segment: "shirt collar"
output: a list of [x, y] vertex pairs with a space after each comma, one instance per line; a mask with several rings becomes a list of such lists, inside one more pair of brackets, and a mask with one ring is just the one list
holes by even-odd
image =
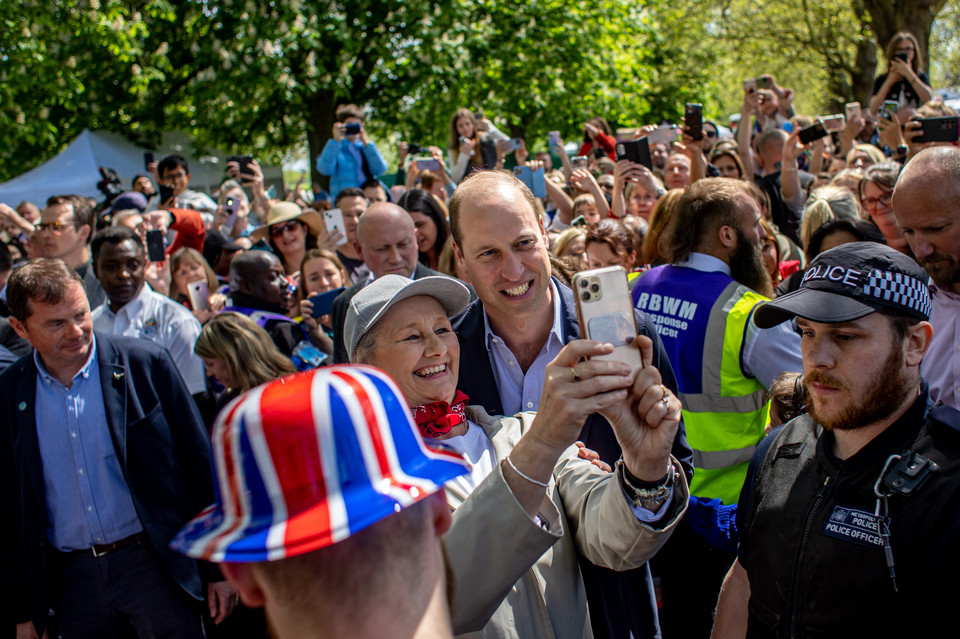
[[[83, 366], [73, 378], [75, 380], [82, 376], [85, 380], [92, 374], [93, 364], [96, 360], [96, 340], [95, 335], [91, 337], [91, 346], [88, 358]], [[34, 360], [39, 374], [46, 384], [56, 384], [63, 386], [60, 381], [47, 371], [43, 364], [39, 355], [38, 351], [34, 350]]]
[[[550, 281], [553, 299], [553, 305], [554, 317], [548, 342], [553, 341], [563, 345], [563, 311], [559, 291], [552, 277]], [[483, 318], [484, 322], [485, 342], [488, 351], [490, 351], [495, 338], [504, 341], [494, 334], [490, 325], [488, 316], [484, 307]]]
[[675, 264], [675, 266], [689, 268], [700, 271], [707, 272], [721, 272], [729, 276], [731, 272], [730, 267], [725, 261], [713, 256], [696, 252], [692, 252], [687, 259]]

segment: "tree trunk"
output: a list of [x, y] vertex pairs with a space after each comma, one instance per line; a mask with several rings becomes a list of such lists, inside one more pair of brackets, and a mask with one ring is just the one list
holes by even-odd
[[883, 50], [898, 31], [908, 31], [917, 38], [924, 63], [920, 69], [929, 73], [929, 59], [928, 54], [930, 35], [933, 21], [947, 0], [863, 0], [863, 4], [871, 18], [871, 25], [876, 36], [878, 46]]
[[321, 175], [316, 168], [317, 159], [328, 140], [332, 138], [332, 129], [335, 118], [335, 93], [329, 90], [316, 92], [307, 99], [307, 129], [308, 151], [312, 184], [320, 184], [324, 189], [329, 190], [329, 177]]

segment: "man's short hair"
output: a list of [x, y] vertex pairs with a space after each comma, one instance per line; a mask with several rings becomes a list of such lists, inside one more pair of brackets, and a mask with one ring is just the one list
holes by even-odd
[[362, 189], [355, 187], [346, 187], [348, 188], [341, 189], [336, 196], [334, 202], [334, 207], [338, 206], [342, 199], [346, 197], [360, 197], [369, 203]]
[[370, 575], [388, 567], [395, 574], [416, 575], [422, 573], [423, 547], [431, 540], [427, 517], [423, 510], [429, 507], [427, 501], [420, 501], [387, 518], [353, 534], [343, 541], [308, 553], [273, 561], [258, 562], [255, 569], [269, 585], [279, 605], [291, 610], [313, 610], [316, 619], [334, 616], [338, 613], [337, 608], [348, 602], [362, 601], [370, 588]]
[[136, 232], [131, 228], [124, 226], [110, 226], [96, 233], [91, 243], [92, 262], [96, 263], [102, 248], [104, 244], [116, 245], [128, 240], [132, 241], [137, 248], [138, 254], [142, 256], [144, 253], [144, 247], [142, 242]]
[[174, 154], [163, 158], [158, 164], [158, 175], [162, 178], [167, 171], [171, 171], [179, 167], [183, 169], [185, 173], [189, 174], [190, 172], [187, 160], [182, 156]]
[[677, 209], [666, 232], [667, 254], [672, 264], [683, 261], [720, 227], [725, 225], [736, 226], [739, 204], [738, 195], [750, 195], [742, 181], [728, 178], [705, 178], [695, 182], [683, 193], [677, 204]]
[[463, 246], [462, 230], [460, 226], [460, 208], [464, 199], [469, 197], [480, 198], [493, 191], [500, 185], [506, 185], [515, 189], [521, 194], [530, 206], [533, 213], [537, 215], [540, 209], [532, 192], [525, 184], [511, 173], [503, 171], [479, 171], [472, 174], [462, 181], [454, 192], [449, 204], [449, 216], [451, 232], [454, 242], [459, 246]]
[[86, 291], [83, 281], [77, 272], [69, 267], [61, 259], [47, 258], [41, 258], [31, 261], [13, 271], [7, 283], [7, 302], [11, 315], [21, 322], [25, 322], [33, 312], [32, 302], [55, 305], [64, 299], [70, 281], [78, 282], [84, 292]]
[[341, 123], [346, 121], [349, 118], [358, 118], [363, 120], [364, 116], [362, 111], [356, 104], [343, 104], [338, 106], [335, 113], [337, 121]]
[[75, 220], [75, 228], [79, 228], [85, 225], [90, 226], [90, 232], [87, 236], [86, 243], [90, 243], [95, 230], [94, 219], [94, 209], [87, 198], [79, 195], [59, 195], [49, 197], [46, 203], [47, 207], [58, 205], [70, 206], [72, 208]]

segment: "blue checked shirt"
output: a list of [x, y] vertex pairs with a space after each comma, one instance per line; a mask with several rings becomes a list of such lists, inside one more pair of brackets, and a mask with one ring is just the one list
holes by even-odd
[[36, 393], [36, 426], [46, 495], [47, 537], [56, 548], [63, 551], [88, 549], [95, 544], [111, 543], [143, 531], [113, 444], [106, 416], [94, 339], [87, 362], [73, 379], [71, 387], [67, 388], [47, 372], [36, 352], [34, 356], [38, 371]]

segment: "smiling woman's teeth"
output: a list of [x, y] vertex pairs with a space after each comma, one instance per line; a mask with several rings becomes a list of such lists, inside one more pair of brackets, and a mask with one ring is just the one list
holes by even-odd
[[442, 372], [446, 371], [446, 364], [420, 369], [414, 373], [419, 376], [424, 377], [436, 374]]
[[530, 281], [520, 286], [510, 289], [505, 289], [505, 293], [510, 296], [518, 296], [522, 295], [527, 292], [530, 286]]

